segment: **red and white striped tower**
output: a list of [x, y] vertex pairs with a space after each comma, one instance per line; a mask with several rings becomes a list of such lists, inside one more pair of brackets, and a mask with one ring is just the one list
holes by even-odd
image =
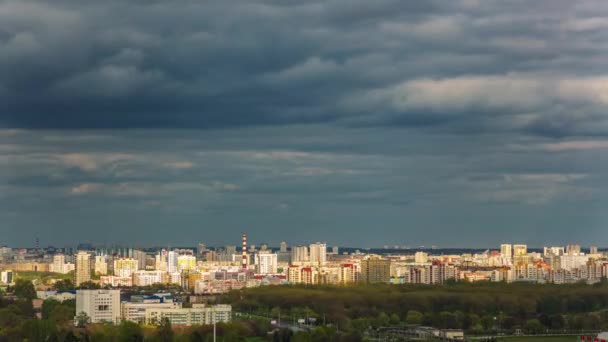
[[243, 269], [247, 269], [248, 267], [247, 248], [247, 235], [248, 234], [244, 233], [242, 235], [242, 267]]

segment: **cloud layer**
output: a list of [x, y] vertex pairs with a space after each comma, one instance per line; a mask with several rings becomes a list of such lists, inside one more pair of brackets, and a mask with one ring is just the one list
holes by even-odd
[[141, 244], [192, 243], [193, 239], [214, 243], [234, 243], [242, 230], [249, 230], [253, 240], [301, 242], [324, 239], [337, 244], [368, 246], [389, 244], [490, 245], [503, 241], [540, 243], [608, 243], [601, 235], [604, 230], [608, 163], [604, 156], [608, 147], [608, 3], [603, 1], [513, 0], [399, 1], [395, 0], [229, 1], [0, 1], [0, 221], [5, 242], [29, 245], [36, 235], [50, 243], [137, 241]]
[[52, 1], [0, 1], [0, 74], [0, 126], [27, 128], [111, 128], [138, 127], [207, 128], [332, 122], [339, 125], [381, 125], [430, 126], [457, 131], [519, 130], [530, 134], [564, 137], [574, 135], [605, 135], [608, 131], [606, 119], [608, 70], [606, 59], [608, 6], [601, 1], [535, 1], [430, 1], [420, 4], [383, 0], [373, 2], [338, 0], [276, 3], [262, 0], [235, 2], [216, 1], [144, 2]]

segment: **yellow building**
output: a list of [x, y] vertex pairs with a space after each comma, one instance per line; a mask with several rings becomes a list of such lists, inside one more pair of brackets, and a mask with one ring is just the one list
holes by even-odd
[[134, 272], [138, 270], [138, 260], [131, 258], [122, 258], [120, 259], [114, 260], [114, 275], [121, 277], [131, 277]]
[[179, 255], [177, 258], [177, 267], [179, 271], [192, 271], [196, 270], [196, 260], [195, 256], [191, 255]]

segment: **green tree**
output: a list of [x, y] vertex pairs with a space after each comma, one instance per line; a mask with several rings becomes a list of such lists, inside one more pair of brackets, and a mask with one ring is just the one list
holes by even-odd
[[53, 298], [50, 298], [43, 301], [41, 308], [41, 313], [42, 319], [49, 319], [51, 313], [56, 307], [61, 305], [61, 302]]
[[292, 342], [311, 342], [313, 341], [311, 335], [305, 332], [300, 331], [293, 335]]
[[423, 319], [423, 314], [420, 312], [415, 310], [411, 310], [407, 312], [406, 319], [406, 323], [408, 324], [417, 325], [421, 324]]
[[531, 319], [526, 322], [526, 323], [524, 327], [525, 332], [526, 332], [530, 334], [537, 334], [541, 333], [545, 331], [545, 328], [541, 322], [537, 319]]
[[174, 334], [171, 323], [169, 319], [165, 317], [161, 320], [160, 324], [157, 329], [156, 334], [161, 342], [169, 342], [173, 341], [174, 335]]
[[559, 314], [555, 315], [550, 316], [550, 325], [551, 329], [562, 329], [565, 327], [566, 323], [564, 318], [563, 315]]
[[23, 323], [22, 329], [24, 337], [26, 337], [28, 341], [58, 341], [58, 333], [56, 325], [51, 322], [47, 320], [28, 320]]
[[90, 317], [84, 312], [81, 312], [77, 314], [75, 318], [75, 323], [77, 327], [83, 327], [87, 325], [90, 321]]
[[118, 328], [119, 341], [124, 342], [137, 342], [144, 341], [144, 337], [142, 329], [139, 325], [133, 322], [129, 321], [122, 321]]
[[69, 330], [63, 339], [63, 342], [78, 342], [81, 340], [74, 334], [75, 333], [70, 330], [70, 332]]
[[36, 291], [32, 282], [24, 279], [17, 279], [17, 280], [13, 288], [14, 293], [18, 298], [32, 301], [30, 300], [37, 298]]
[[91, 281], [87, 281], [82, 283], [78, 286], [78, 289], [100, 289], [101, 287], [99, 284]]
[[378, 316], [375, 321], [375, 325], [378, 327], [384, 327], [389, 325], [390, 323], [390, 318], [385, 312], [381, 312]]
[[390, 315], [390, 325], [398, 325], [400, 323], [400, 319], [398, 315], [394, 313]]
[[70, 279], [63, 279], [57, 281], [53, 284], [53, 288], [58, 291], [70, 291], [75, 289], [75, 287], [72, 280]]
[[75, 309], [76, 308], [61, 304], [63, 305], [56, 306], [51, 312], [49, 316], [49, 320], [54, 323], [58, 325], [64, 325], [73, 320], [75, 313]]

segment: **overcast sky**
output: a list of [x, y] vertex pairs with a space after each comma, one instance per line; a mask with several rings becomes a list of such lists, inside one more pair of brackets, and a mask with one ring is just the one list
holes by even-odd
[[366, 0], [122, 1], [10, 1], [0, 0], [0, 244], [33, 245], [37, 235], [42, 243], [60, 246], [80, 242], [150, 245], [238, 244], [241, 231], [247, 231], [253, 243], [300, 243], [322, 241], [343, 246], [430, 245], [457, 247], [493, 247], [504, 241], [538, 246], [570, 242], [608, 246], [608, 5], [607, 1], [537, 0], [464, 0], [438, 1]]

